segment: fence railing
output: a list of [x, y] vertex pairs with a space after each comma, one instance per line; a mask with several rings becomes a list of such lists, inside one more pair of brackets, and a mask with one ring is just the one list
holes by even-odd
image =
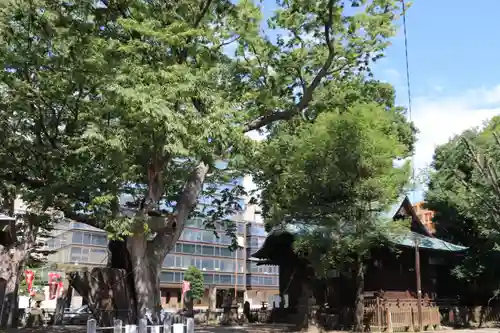
[[[421, 322], [423, 328], [430, 330], [439, 329], [441, 322], [441, 317], [438, 307], [422, 307], [420, 315], [417, 308], [405, 306], [395, 306], [385, 307], [380, 305], [376, 307], [365, 307], [364, 312], [363, 323], [366, 329], [373, 332], [400, 332], [413, 331], [418, 330]], [[319, 324], [328, 330], [343, 329], [349, 329], [355, 316], [354, 309], [350, 308], [344, 308], [327, 312], [316, 312], [315, 316]]]
[[116, 319], [111, 327], [98, 327], [96, 319], [89, 319], [87, 322], [87, 333], [96, 333], [100, 332], [113, 333], [194, 333], [194, 318], [186, 318], [185, 322], [178, 323], [174, 323], [170, 320], [165, 320], [163, 324], [159, 325], [148, 325], [147, 319], [143, 319], [139, 320], [139, 325], [123, 325], [122, 320]]

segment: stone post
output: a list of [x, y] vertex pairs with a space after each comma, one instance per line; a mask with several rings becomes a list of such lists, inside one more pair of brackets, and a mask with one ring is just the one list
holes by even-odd
[[115, 319], [113, 322], [113, 333], [122, 333], [122, 328], [123, 330], [122, 323], [123, 325], [122, 320], [118, 319]]
[[97, 323], [95, 319], [89, 319], [87, 322], [87, 328], [86, 332], [89, 333], [96, 333], [97, 327]]
[[390, 309], [387, 309], [387, 331], [388, 333], [392, 333], [393, 331], [392, 317]]

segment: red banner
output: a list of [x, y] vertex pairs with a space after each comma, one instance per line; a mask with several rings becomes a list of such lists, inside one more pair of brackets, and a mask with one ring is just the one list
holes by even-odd
[[190, 282], [188, 281], [183, 281], [182, 286], [182, 293], [184, 296], [185, 292], [186, 292], [190, 290]]
[[49, 272], [48, 274], [49, 280], [48, 278], [49, 288], [49, 299], [54, 299], [62, 294], [63, 288], [63, 283], [62, 279], [61, 274], [60, 274], [56, 272]]
[[25, 276], [27, 286], [27, 290], [30, 295], [32, 294], [33, 283], [34, 281], [35, 276], [34, 271], [30, 270], [25, 270], [24, 274]]

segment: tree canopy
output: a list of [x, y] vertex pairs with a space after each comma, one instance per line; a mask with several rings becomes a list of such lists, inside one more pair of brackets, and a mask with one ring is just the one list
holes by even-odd
[[[151, 270], [133, 270], [139, 312], [159, 303], [152, 288], [158, 288], [158, 273], [163, 259], [179, 238], [187, 217], [199, 214], [209, 225], [224, 220], [238, 209], [234, 199], [242, 189], [219, 191], [215, 185], [228, 182], [243, 170], [242, 162], [252, 154], [256, 144], [244, 134], [253, 130], [273, 131], [283, 121], [313, 120], [334, 103], [346, 103], [361, 93], [348, 89], [362, 77], [369, 75], [371, 63], [381, 57], [395, 31], [394, 22], [400, 13], [399, 0], [312, 1], [308, 0], [278, 1], [276, 10], [266, 19], [259, 3], [243, 0], [235, 3], [227, 0], [146, 1], [140, 0], [100, 1], [20, 0], [0, 3], [0, 60], [3, 66], [0, 78], [0, 178], [17, 186], [17, 195], [41, 212], [49, 208], [63, 211], [68, 218], [102, 228], [125, 239], [133, 267], [149, 265]], [[196, 209], [201, 194], [214, 199], [206, 210]], [[120, 206], [118, 197], [129, 194], [127, 207]], [[227, 161], [225, 169], [216, 167], [219, 160]], [[376, 89], [382, 100], [388, 90]], [[328, 97], [332, 94], [339, 97], [338, 102]]]
[[425, 198], [427, 207], [435, 212], [434, 221], [436, 225], [436, 236], [470, 247], [460, 264], [454, 268], [453, 272], [463, 285], [464, 297], [470, 301], [485, 302], [493, 296], [498, 295], [500, 288], [498, 281], [500, 271], [495, 263], [499, 260], [498, 244], [500, 244], [499, 223], [500, 215], [498, 209], [500, 202], [500, 191], [498, 191], [498, 176], [500, 169], [500, 145], [499, 134], [500, 118], [495, 117], [486, 124], [484, 128], [472, 128], [453, 138], [447, 143], [437, 148], [429, 175], [429, 187]]
[[[364, 273], [364, 260], [368, 258], [372, 249], [383, 243], [395, 226], [385, 214], [404, 191], [409, 180], [409, 164], [396, 168], [394, 164], [395, 159], [409, 156], [414, 139], [412, 127], [403, 117], [400, 109], [388, 106], [373, 99], [371, 102], [359, 100], [344, 108], [333, 108], [318, 115], [314, 122], [279, 125], [259, 151], [257, 160], [260, 170], [255, 175], [255, 181], [260, 189], [264, 215], [267, 225], [273, 227], [290, 224], [298, 227], [301, 232], [296, 242], [297, 252], [306, 255], [319, 277], [333, 268], [349, 274], [354, 271], [358, 291], [356, 303], [357, 311], [362, 314], [362, 297]], [[358, 331], [362, 324], [362, 315], [358, 315], [355, 327]], [[375, 82], [367, 81], [368, 87], [376, 86]], [[361, 81], [358, 89], [366, 89]]]
[[[284, 30], [275, 40], [260, 32], [262, 17], [260, 8], [248, 0], [235, 4], [228, 1], [182, 2], [131, 1], [120, 3], [81, 1], [74, 3], [40, 0], [8, 3], [2, 8], [0, 54], [4, 67], [2, 78], [2, 178], [32, 188], [28, 201], [32, 199], [47, 207], [60, 207], [73, 217], [70, 211], [85, 209], [100, 221], [116, 214], [113, 201], [119, 193], [132, 193], [137, 202], [147, 198], [174, 207], [176, 212], [186, 214], [192, 210], [208, 169], [219, 159], [232, 160], [253, 145], [242, 133], [269, 125], [275, 120], [289, 119], [305, 111], [311, 117], [320, 107], [322, 98], [312, 105], [314, 90], [325, 87], [320, 94], [328, 94], [339, 80], [347, 80], [353, 73], [366, 72], [371, 61], [381, 56], [394, 30], [392, 22], [397, 14], [395, 1], [352, 1], [353, 13], [347, 14], [343, 5], [334, 1], [304, 2], [283, 2], [268, 23], [270, 30]], [[231, 56], [223, 47], [230, 43], [235, 53]]]

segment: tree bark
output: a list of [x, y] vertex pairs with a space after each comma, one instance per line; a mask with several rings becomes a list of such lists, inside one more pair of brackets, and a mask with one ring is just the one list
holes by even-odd
[[364, 332], [364, 266], [362, 258], [358, 258], [356, 262], [355, 270], [356, 276], [355, 280], [356, 286], [355, 290], [356, 292], [354, 306], [355, 311], [354, 315], [354, 319], [353, 332]]
[[71, 304], [72, 291], [72, 287], [69, 283], [67, 279], [65, 279], [62, 295], [58, 295], [56, 303], [56, 307], [54, 315], [54, 319], [53, 324], [56, 325], [62, 325], [63, 323], [64, 309], [69, 308]]
[[159, 323], [159, 312], [161, 308], [160, 288], [159, 277], [161, 270], [161, 264], [163, 259], [152, 253], [151, 246], [148, 242], [146, 235], [142, 234], [137, 234], [127, 238], [127, 249], [130, 256], [136, 299], [137, 314], [140, 319], [149, 316], [154, 323]]
[[2, 303], [0, 322], [0, 328], [10, 327], [17, 328], [18, 310], [18, 291], [20, 271], [22, 268], [26, 252], [18, 249], [12, 249], [13, 251], [9, 248], [3, 248], [0, 255], [1, 267], [0, 265], [1, 277], [6, 280], [4, 296]]
[[18, 266], [18, 270], [16, 276], [12, 277], [15, 279], [15, 284], [14, 291], [11, 298], [12, 302], [10, 307], [10, 311], [7, 320], [7, 326], [13, 328], [17, 328], [19, 319], [19, 304], [18, 297], [19, 287], [19, 283], [20, 271], [22, 267], [22, 263], [18, 263], [17, 266]]

